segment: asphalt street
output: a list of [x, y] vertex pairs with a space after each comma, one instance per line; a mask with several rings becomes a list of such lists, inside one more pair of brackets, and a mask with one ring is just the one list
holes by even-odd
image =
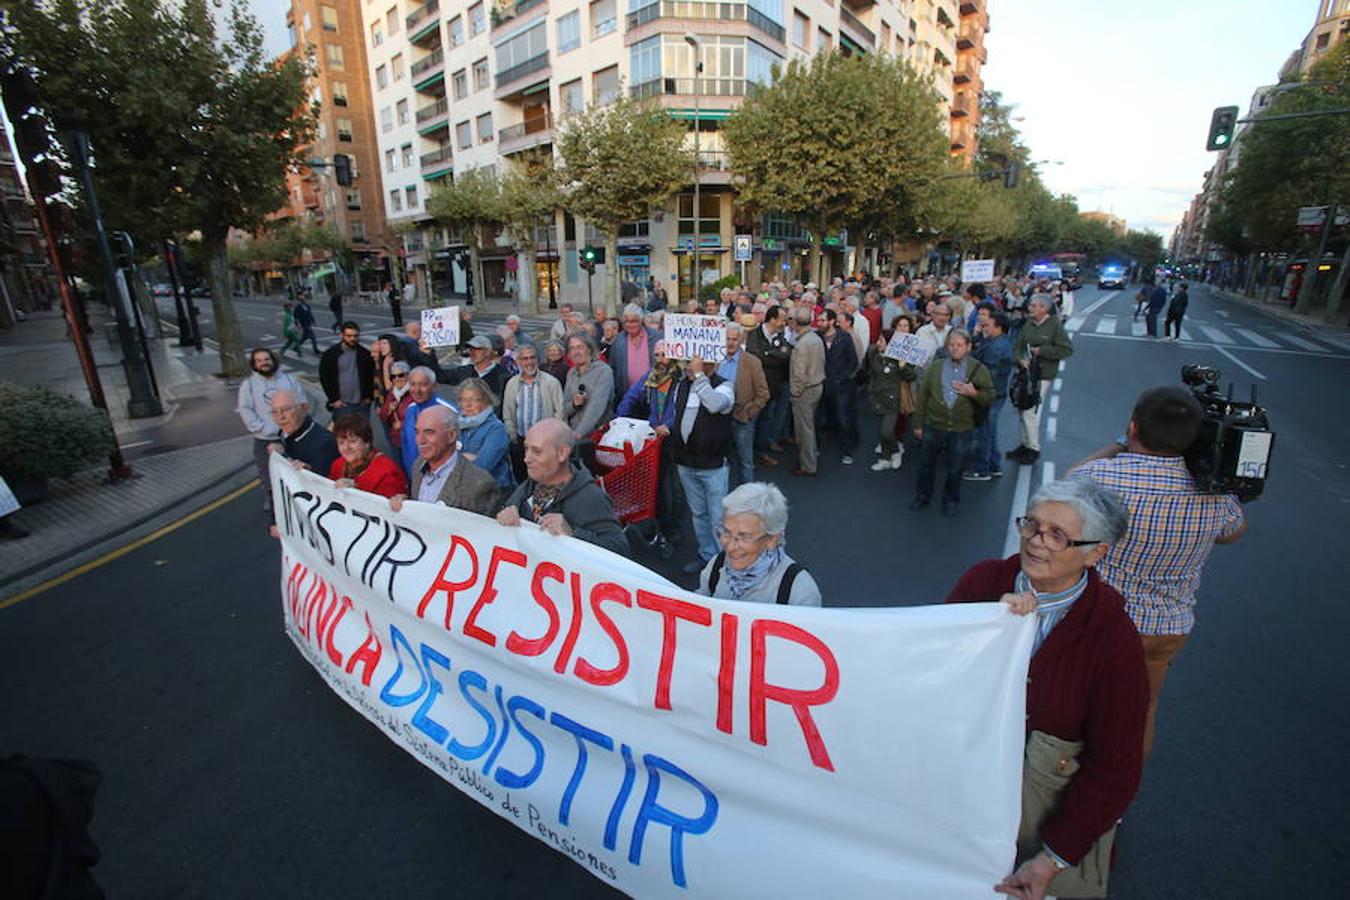
[[[1350, 350], [1343, 332], [1315, 333], [1193, 289], [1186, 342], [1166, 343], [1135, 336], [1132, 293], [1082, 290], [1073, 327], [1076, 351], [1047, 402], [1044, 460], [987, 484], [965, 484], [960, 517], [910, 511], [915, 459], [897, 473], [869, 471], [876, 425], [865, 415], [863, 447], [854, 466], [842, 466], [830, 436], [825, 438], [820, 477], [804, 482], [787, 475], [791, 463], [759, 472], [783, 486], [792, 505], [788, 546], [820, 581], [829, 607], [911, 605], [938, 602], [969, 564], [1005, 552], [1009, 522], [1031, 490], [1121, 433], [1139, 389], [1175, 381], [1184, 362], [1219, 366], [1241, 389], [1254, 380], [1278, 433], [1267, 494], [1248, 508], [1250, 528], [1240, 544], [1215, 550], [1201, 588], [1197, 628], [1168, 679], [1154, 756], [1119, 836], [1113, 898], [1321, 897], [1350, 882], [1350, 779], [1342, 756], [1350, 740], [1350, 682], [1346, 668], [1350, 610], [1336, 552], [1350, 499], [1350, 424], [1331, 409], [1350, 377]], [[329, 690], [282, 634], [277, 545], [264, 535], [256, 490], [140, 549], [0, 613], [0, 749], [97, 760], [107, 774], [92, 831], [105, 853], [96, 874], [111, 896], [423, 896], [450, 891], [469, 897], [604, 896], [608, 890], [579, 867], [470, 801], [384, 738]], [[675, 579], [693, 550], [682, 545], [668, 562], [640, 553], [637, 558]], [[1016, 443], [1012, 413], [1004, 409], [1003, 447]]]

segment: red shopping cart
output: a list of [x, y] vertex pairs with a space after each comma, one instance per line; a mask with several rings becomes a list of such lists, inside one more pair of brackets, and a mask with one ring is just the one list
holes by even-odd
[[[631, 538], [635, 536], [645, 545], [656, 550], [663, 559], [671, 557], [673, 548], [661, 531], [657, 519], [657, 500], [660, 477], [661, 437], [650, 439], [636, 452], [627, 446], [620, 448], [598, 447], [602, 432], [597, 432], [592, 439], [597, 445], [597, 465], [600, 483], [612, 502], [616, 516]], [[618, 465], [606, 465], [616, 461]]]

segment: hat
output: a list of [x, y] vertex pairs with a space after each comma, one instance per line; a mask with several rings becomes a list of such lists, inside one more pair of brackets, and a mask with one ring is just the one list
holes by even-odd
[[485, 349], [493, 349], [493, 344], [489, 337], [485, 335], [476, 335], [466, 343], [469, 348]]

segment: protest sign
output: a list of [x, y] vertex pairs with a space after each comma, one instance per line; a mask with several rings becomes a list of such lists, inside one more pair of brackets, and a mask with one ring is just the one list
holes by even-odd
[[922, 367], [927, 365], [937, 351], [933, 341], [919, 335], [897, 331], [893, 333], [883, 356]]
[[284, 628], [302, 654], [342, 699], [445, 781], [622, 892], [647, 897], [862, 897], [983, 898], [1012, 867], [1020, 804], [1026, 672], [1036, 619], [1014, 616], [999, 604], [845, 609], [764, 606], [697, 597], [623, 557], [570, 537], [553, 537], [528, 524], [511, 529], [475, 514], [410, 500], [394, 515], [382, 499], [279, 464], [271, 470], [280, 536]]
[[993, 280], [994, 274], [994, 259], [985, 259], [983, 260], [963, 260], [961, 268], [961, 281], [964, 283], [977, 282], [981, 283]]
[[726, 327], [727, 321], [724, 317], [692, 314], [667, 314], [664, 318], [664, 338], [668, 358], [687, 361], [697, 356], [707, 362], [721, 362], [726, 356]]
[[440, 347], [457, 346], [460, 342], [460, 315], [458, 306], [425, 309], [421, 312], [422, 334], [422, 341], [432, 347]]
[[21, 507], [19, 501], [2, 476], [0, 476], [0, 516], [8, 515], [18, 511]]

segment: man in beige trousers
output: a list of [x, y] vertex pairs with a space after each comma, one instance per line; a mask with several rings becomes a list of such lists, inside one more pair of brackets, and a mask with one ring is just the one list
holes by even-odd
[[825, 346], [813, 328], [813, 311], [808, 305], [793, 310], [792, 328], [797, 337], [789, 362], [789, 381], [795, 440], [798, 446], [798, 467], [791, 472], [795, 476], [815, 476], [817, 467], [817, 445], [815, 429], [815, 413], [822, 396], [825, 373]]

